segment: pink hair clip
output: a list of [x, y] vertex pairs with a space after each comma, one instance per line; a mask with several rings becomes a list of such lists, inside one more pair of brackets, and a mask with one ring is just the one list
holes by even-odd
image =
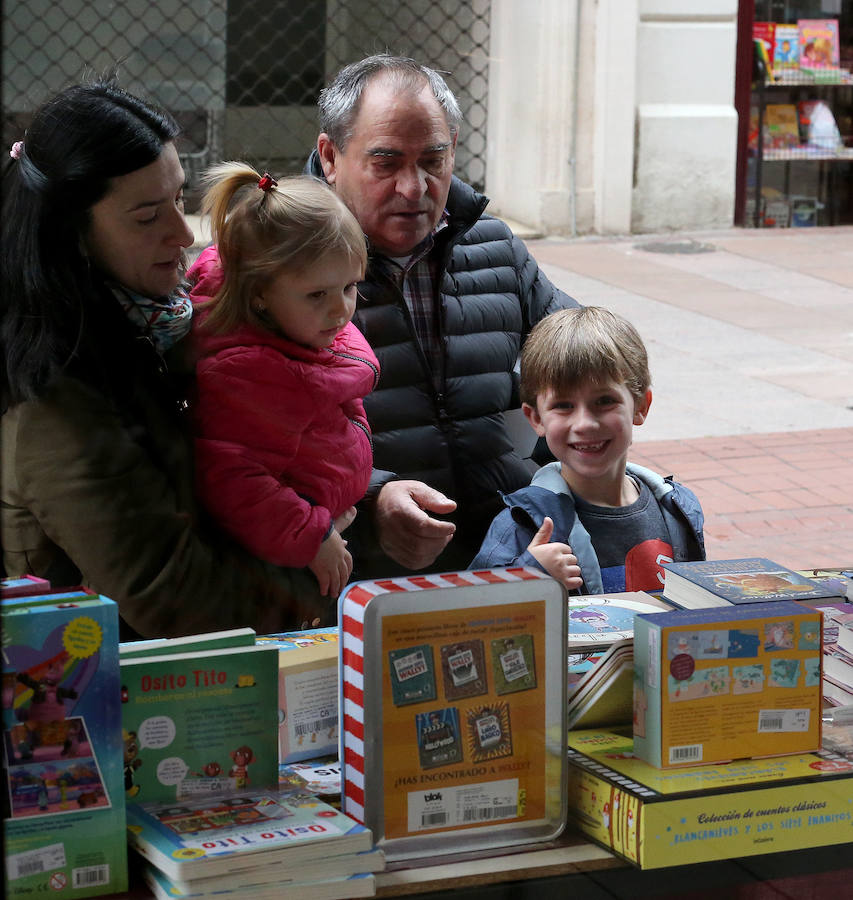
[[265, 192], [268, 192], [278, 186], [278, 182], [268, 173], [265, 173], [260, 179], [258, 183], [258, 187]]
[[22, 141], [17, 141], [12, 144], [10, 149], [9, 154], [12, 159], [18, 160], [23, 152], [24, 146]]

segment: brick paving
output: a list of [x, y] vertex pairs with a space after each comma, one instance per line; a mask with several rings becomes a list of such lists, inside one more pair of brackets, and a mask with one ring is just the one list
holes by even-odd
[[[705, 510], [707, 556], [717, 559], [761, 555], [793, 568], [853, 565], [853, 227], [831, 228], [742, 230], [655, 236], [534, 240], [528, 244], [550, 278], [584, 304], [604, 305], [632, 320], [648, 346], [655, 398], [648, 421], [636, 431], [630, 459], [671, 475], [694, 489]], [[700, 243], [709, 253], [649, 252], [650, 243]]]
[[630, 456], [631, 460], [665, 474], [672, 474], [696, 493], [704, 509], [706, 546], [709, 559], [763, 556], [792, 568], [853, 566], [853, 428], [757, 434], [634, 443]]

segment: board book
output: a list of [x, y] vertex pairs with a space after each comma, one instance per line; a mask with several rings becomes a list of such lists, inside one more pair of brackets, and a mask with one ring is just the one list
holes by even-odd
[[658, 767], [714, 763], [733, 759], [811, 751], [820, 748], [821, 709], [821, 613], [789, 601], [657, 614], [641, 614], [635, 617], [634, 750], [637, 756]]
[[636, 613], [666, 611], [674, 609], [673, 604], [643, 592], [636, 591], [606, 594], [569, 597], [568, 645], [570, 653], [574, 654], [586, 649], [605, 648], [613, 643], [633, 636], [633, 618]]
[[279, 654], [279, 755], [281, 763], [296, 762], [338, 752], [338, 667], [339, 633], [336, 627], [279, 633], [257, 637], [258, 645], [277, 647]]
[[341, 635], [343, 810], [370, 827], [390, 861], [486, 849], [550, 839], [558, 835], [564, 823], [567, 609], [565, 590], [541, 570], [516, 567], [366, 581], [350, 585], [338, 600]]
[[665, 566], [664, 598], [680, 608], [692, 609], [782, 600], [821, 599], [844, 599], [822, 585], [801, 574], [765, 558], [744, 558], [728, 560], [670, 563]]
[[121, 716], [119, 699], [118, 610], [111, 600], [90, 593], [77, 605], [41, 603], [31, 607], [20, 605], [3, 611], [3, 729], [4, 761], [3, 796], [6, 898], [37, 896], [68, 897], [97, 896], [127, 889], [127, 866], [124, 830], [125, 801], [121, 763]]
[[143, 878], [157, 900], [206, 900], [210, 898], [224, 898], [228, 900], [243, 898], [247, 900], [353, 900], [357, 898], [374, 896], [376, 887], [374, 874], [368, 873], [335, 877], [314, 881], [287, 880], [276, 883], [254, 883], [251, 876], [247, 876], [247, 883], [241, 887], [223, 887], [207, 890], [197, 888], [183, 889], [154, 868], [149, 866], [143, 870]]
[[598, 728], [631, 723], [633, 706], [633, 638], [627, 638], [612, 644], [607, 651], [573, 688], [568, 699], [567, 714], [567, 728]]
[[124, 642], [120, 644], [119, 651], [121, 660], [137, 657], [175, 654], [185, 652], [194, 652], [242, 646], [254, 646], [257, 636], [253, 629], [247, 627], [214, 632], [197, 634], [173, 638], [165, 638]]
[[384, 853], [378, 848], [358, 852], [326, 855], [320, 861], [304, 860], [295, 861], [282, 860], [262, 865], [263, 854], [256, 858], [259, 864], [233, 872], [186, 880], [170, 878], [151, 864], [151, 874], [156, 874], [159, 884], [171, 891], [171, 896], [207, 896], [223, 891], [247, 890], [250, 886], [260, 890], [270, 890], [276, 887], [287, 887], [295, 884], [318, 883], [331, 879], [340, 880], [353, 876], [383, 871], [385, 867]]
[[157, 803], [129, 803], [127, 807], [127, 827], [130, 846], [169, 878], [182, 881], [253, 871], [256, 866], [281, 865], [283, 871], [304, 871], [306, 864], [337, 855], [364, 851], [372, 849], [372, 837], [369, 830], [308, 792], [266, 790], [239, 792], [193, 800], [176, 805]]
[[828, 751], [673, 770], [660, 770], [637, 758], [630, 734], [614, 731], [591, 730], [572, 732], [569, 737], [569, 819], [581, 832], [643, 869], [704, 862], [844, 843], [853, 839], [853, 764], [842, 755]]
[[274, 648], [253, 646], [121, 659], [121, 714], [124, 742], [124, 773], [127, 798], [143, 802], [174, 802], [182, 798], [254, 786], [269, 787], [278, 783], [278, 655]]
[[51, 586], [48, 580], [32, 575], [24, 575], [19, 577], [5, 576], [0, 579], [0, 598], [4, 599], [45, 593]]

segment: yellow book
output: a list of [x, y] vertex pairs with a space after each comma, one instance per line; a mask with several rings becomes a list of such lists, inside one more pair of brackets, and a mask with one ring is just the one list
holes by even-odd
[[703, 862], [844, 843], [853, 840], [853, 763], [842, 754], [827, 751], [676, 770], [660, 770], [635, 757], [632, 739], [625, 731], [584, 730], [569, 733], [569, 823], [596, 841], [644, 869]]

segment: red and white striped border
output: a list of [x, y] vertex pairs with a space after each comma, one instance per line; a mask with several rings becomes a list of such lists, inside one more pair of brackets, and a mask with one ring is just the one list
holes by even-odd
[[342, 708], [340, 714], [343, 743], [342, 771], [343, 775], [344, 812], [364, 824], [364, 775], [365, 771], [364, 742], [364, 651], [363, 631], [365, 610], [371, 599], [381, 594], [445, 588], [479, 586], [486, 584], [536, 580], [550, 577], [544, 571], [527, 567], [512, 567], [385, 579], [357, 583], [347, 590], [341, 605]]

